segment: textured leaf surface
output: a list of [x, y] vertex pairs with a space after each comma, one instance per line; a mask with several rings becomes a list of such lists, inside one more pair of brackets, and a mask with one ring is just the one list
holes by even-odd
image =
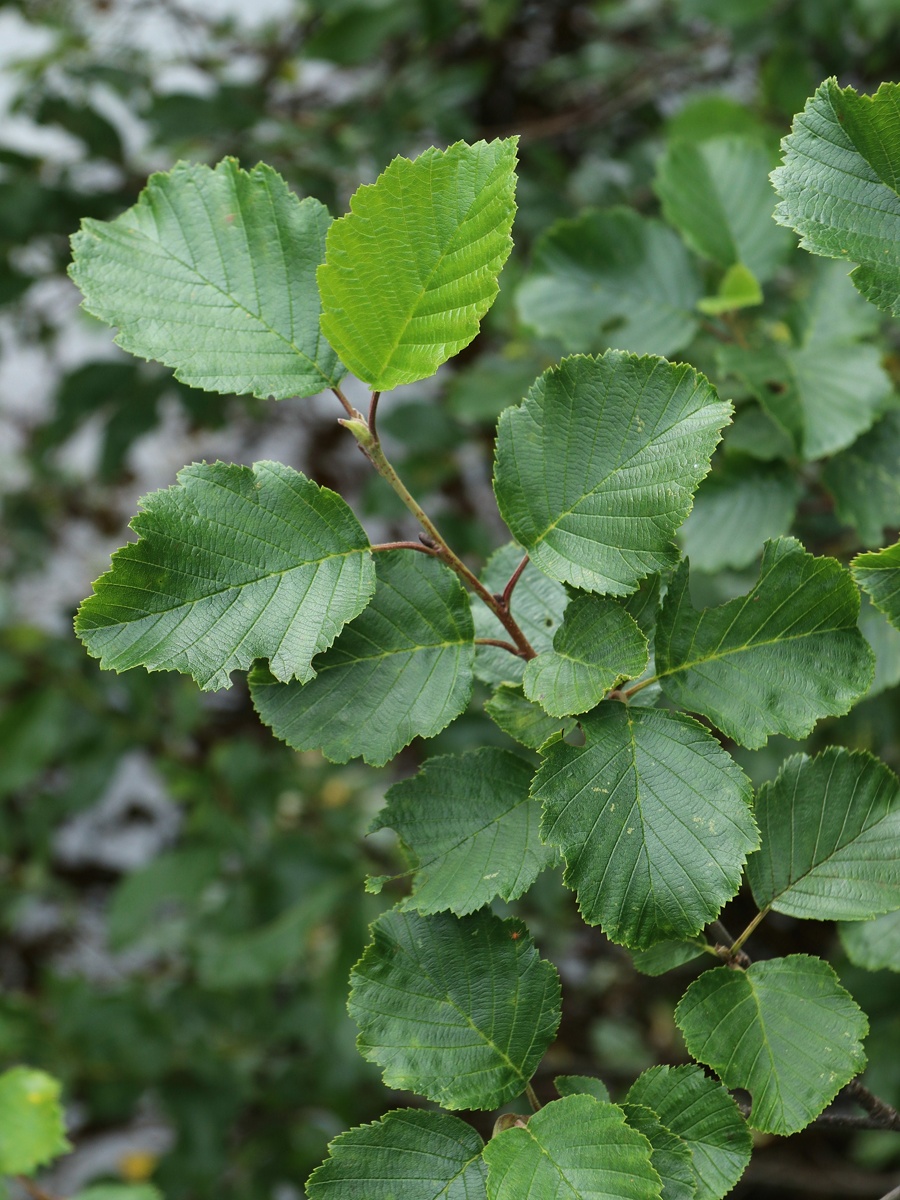
[[366, 534], [343, 499], [281, 463], [260, 462], [251, 467], [220, 463], [195, 463], [179, 472], [177, 485], [144, 497], [141, 511], [130, 524], [140, 538], [114, 554], [111, 570], [101, 577], [77, 614], [75, 631], [104, 668], [123, 670], [141, 665], [150, 670], [177, 670], [191, 674], [204, 690], [230, 687], [230, 671], [248, 669], [256, 658], [267, 659], [276, 679], [308, 681], [315, 675], [311, 658], [329, 647], [344, 625], [364, 609], [375, 588], [375, 571]]
[[327, 234], [325, 262], [317, 274], [322, 303], [322, 331], [350, 369], [375, 390], [383, 391], [433, 375], [438, 366], [471, 342], [498, 291], [497, 277], [512, 247], [510, 232], [514, 216], [516, 138], [472, 144], [458, 142], [445, 151], [430, 148], [413, 161], [397, 156], [373, 185], [362, 186], [351, 199], [351, 212], [334, 223]]
[[682, 565], [671, 584], [658, 622], [655, 645], [657, 670], [664, 692], [673, 702], [707, 717], [723, 732], [744, 746], [758, 748], [775, 732], [798, 739], [806, 736], [820, 716], [844, 714], [867, 691], [873, 674], [873, 654], [857, 628], [859, 596], [848, 573], [834, 559], [809, 555], [795, 539], [783, 538], [765, 545], [758, 583], [748, 595], [698, 613], [689, 598], [687, 564]]
[[521, 406], [502, 413], [498, 432], [495, 489], [501, 513], [519, 543], [529, 552], [536, 566], [551, 577], [589, 591], [623, 595], [633, 591], [640, 579], [677, 561], [671, 537], [687, 515], [694, 490], [708, 470], [709, 458], [730, 415], [730, 405], [719, 400], [708, 381], [688, 366], [611, 351], [599, 358], [573, 356], [539, 377]]
[[848, 957], [856, 965], [872, 971], [884, 969], [900, 972], [900, 909], [869, 921], [848, 923], [839, 927], [840, 937]]
[[415, 1091], [450, 1109], [494, 1108], [521, 1094], [555, 1033], [560, 1017], [560, 986], [555, 967], [540, 958], [524, 925], [515, 919], [502, 920], [486, 910], [461, 918], [448, 914], [424, 916], [392, 910], [373, 923], [373, 940], [351, 974], [350, 1014], [361, 1028], [357, 1044], [364, 1057], [381, 1065], [386, 1086]]
[[621, 1108], [586, 1095], [573, 1095], [550, 1103], [529, 1119], [527, 1127], [514, 1127], [496, 1136], [485, 1148], [484, 1157], [488, 1165], [488, 1200], [631, 1200], [659, 1200], [660, 1178], [651, 1165], [651, 1148], [646, 1138], [628, 1125]]
[[450, 1114], [410, 1109], [391, 1111], [378, 1121], [349, 1130], [332, 1141], [329, 1147], [329, 1156], [307, 1181], [306, 1190], [309, 1200], [446, 1200], [485, 1200], [486, 1167], [482, 1158], [483, 1143], [473, 1127]]
[[682, 242], [671, 229], [628, 208], [588, 212], [574, 219], [557, 221], [536, 243], [530, 274], [517, 291], [516, 302], [521, 319], [543, 336], [555, 336], [568, 351], [590, 352], [612, 347], [633, 352], [670, 355], [688, 344], [697, 330], [697, 321], [692, 309], [703, 292], [696, 271]]
[[864, 1068], [866, 1059], [860, 1043], [869, 1026], [866, 1018], [825, 961], [805, 955], [796, 955], [752, 964], [745, 972], [724, 967], [704, 972], [688, 989], [675, 1012], [690, 1054], [715, 1070], [727, 1087], [747, 1089], [754, 1100], [748, 1122], [766, 1133], [791, 1134], [805, 1127], [826, 1108], [840, 1089]]
[[750, 782], [713, 737], [690, 717], [661, 710], [632, 708], [611, 700], [581, 720], [586, 743], [579, 748], [560, 741], [547, 747], [545, 760], [534, 780], [532, 794], [544, 803], [542, 837], [562, 850], [566, 863], [565, 882], [577, 892], [580, 911], [589, 924], [600, 924], [611, 939], [641, 949], [661, 940], [695, 935], [739, 888], [743, 862], [759, 841], [749, 806], [751, 795]]
[[626, 1098], [628, 1103], [644, 1105], [654, 1111], [665, 1126], [684, 1140], [692, 1152], [697, 1200], [721, 1200], [737, 1183], [750, 1159], [751, 1147], [750, 1133], [734, 1101], [724, 1087], [708, 1077], [699, 1066], [654, 1067], [642, 1074], [630, 1088]]
[[572, 1095], [589, 1095], [600, 1101], [605, 1102], [610, 1100], [609, 1092], [605, 1084], [598, 1077], [578, 1075], [564, 1075], [555, 1078], [554, 1085], [561, 1097]]
[[900, 312], [900, 84], [883, 83], [874, 97], [857, 94], [852, 87], [840, 88], [834, 78], [825, 80], [794, 121], [791, 134], [783, 140], [784, 162], [771, 178], [781, 201], [774, 212], [777, 222], [794, 228], [801, 236], [801, 245], [814, 253], [861, 264], [852, 272], [853, 281], [864, 296], [885, 311]]
[[521, 688], [510, 684], [502, 684], [495, 691], [493, 695], [485, 704], [485, 711], [498, 727], [523, 746], [538, 751], [542, 745], [556, 734], [566, 735], [576, 728], [577, 722], [574, 718], [555, 719], [551, 717], [538, 705], [526, 698]]
[[867, 753], [832, 746], [814, 758], [798, 754], [786, 760], [774, 781], [761, 786], [754, 811], [762, 834], [762, 848], [748, 860], [747, 874], [757, 905], [802, 918], [845, 920], [859, 920], [900, 908], [900, 782], [885, 764]]
[[892, 412], [852, 445], [827, 462], [822, 476], [823, 482], [834, 498], [836, 512], [841, 521], [856, 528], [864, 545], [879, 548], [884, 542], [885, 527], [900, 528], [900, 412]]
[[768, 180], [769, 160], [765, 149], [753, 139], [732, 136], [696, 142], [673, 141], [660, 164], [655, 184], [666, 219], [674, 225], [697, 252], [724, 267], [740, 262], [763, 282], [769, 278], [785, 255], [791, 240], [772, 221], [774, 201]]
[[712, 572], [725, 568], [742, 568], [750, 565], [760, 553], [766, 540], [787, 533], [793, 520], [800, 490], [793, 475], [784, 465], [765, 466], [758, 464], [736, 466], [728, 464], [704, 481], [695, 499], [693, 508], [679, 534], [679, 539], [695, 571]]
[[64, 1134], [63, 1113], [60, 1098], [61, 1085], [45, 1072], [21, 1066], [12, 1068], [0, 1076], [0, 1175], [30, 1175], [39, 1167], [71, 1148]]
[[853, 576], [860, 587], [868, 594], [876, 608], [883, 613], [894, 627], [900, 628], [900, 542], [880, 551], [860, 554], [853, 560], [852, 567]]
[[432, 737], [465, 709], [472, 687], [473, 629], [467, 594], [449, 569], [426, 556], [402, 551], [380, 553], [376, 564], [377, 588], [370, 606], [346, 628], [331, 649], [314, 661], [318, 677], [307, 685], [276, 683], [268, 672], [256, 668], [250, 676], [252, 700], [262, 720], [280, 738], [297, 750], [320, 748], [331, 761], [342, 762], [359, 755], [375, 766], [383, 765], [416, 736]]
[[87, 219], [72, 240], [74, 259], [70, 274], [85, 296], [86, 310], [119, 329], [116, 342], [134, 355], [166, 363], [184, 383], [210, 391], [280, 398], [317, 393], [334, 385], [345, 372], [319, 330], [320, 305], [314, 272], [325, 256], [325, 237], [331, 218], [325, 206], [311, 197], [300, 202], [277, 172], [262, 164], [245, 173], [234, 159], [224, 159], [214, 170], [199, 164], [178, 163], [168, 174], [153, 174], [135, 206], [110, 223]]
[[[564, 586], [528, 562], [515, 587], [510, 604], [511, 612], [537, 653], [551, 648], [556, 630], [562, 621], [569, 597]], [[524, 661], [501, 648], [481, 645], [477, 648], [475, 672], [478, 678], [490, 684], [521, 682], [525, 666]], [[521, 562], [525, 552], [515, 543], [509, 543], [496, 551], [487, 562], [481, 576], [481, 582], [493, 593], [501, 593]], [[479, 602], [473, 608], [476, 636], [480, 638], [497, 638], [508, 641], [509, 634], [487, 606]]]
[[544, 868], [554, 862], [556, 853], [542, 844], [539, 836], [540, 810], [528, 793], [534, 768], [513, 753], [493, 748], [483, 748], [472, 752], [429, 759], [418, 774], [389, 788], [385, 806], [372, 828], [394, 828], [411, 853], [415, 867], [412, 895], [405, 906], [426, 914], [449, 909], [460, 916], [474, 911], [499, 896], [507, 902], [523, 894]]
[[540, 653], [526, 664], [522, 683], [526, 697], [539, 703], [551, 716], [560, 717], [584, 712], [596, 706], [608, 691], [621, 681], [639, 676], [648, 663], [647, 640], [632, 617], [615, 601], [588, 594], [574, 598], [566, 609], [563, 622], [554, 635], [552, 649]]
[[641, 1105], [626, 1104], [622, 1106], [628, 1124], [647, 1138], [651, 1145], [651, 1164], [662, 1179], [661, 1200], [691, 1200], [697, 1190], [691, 1152], [684, 1140], [669, 1130], [650, 1109]]

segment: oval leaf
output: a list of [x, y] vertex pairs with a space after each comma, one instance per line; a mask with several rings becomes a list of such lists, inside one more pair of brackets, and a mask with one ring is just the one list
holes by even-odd
[[349, 1012], [361, 1029], [357, 1044], [364, 1057], [381, 1065], [386, 1086], [416, 1091], [449, 1109], [493, 1109], [522, 1093], [554, 1035], [560, 1019], [560, 986], [555, 967], [541, 958], [521, 921], [502, 920], [485, 910], [461, 919], [445, 913], [427, 917], [395, 910], [382, 915], [372, 926], [373, 940], [352, 973]]
[[73, 260], [69, 273], [84, 294], [86, 310], [119, 329], [116, 343], [139, 357], [155, 359], [175, 369], [177, 379], [208, 391], [281, 398], [316, 394], [335, 385], [346, 372], [321, 334], [315, 272], [325, 255], [325, 234], [332, 220], [325, 206], [311, 197], [300, 201], [277, 172], [262, 163], [246, 173], [229, 157], [213, 168], [180, 162], [168, 173], [153, 174], [135, 206], [110, 223], [87, 219], [72, 240]]

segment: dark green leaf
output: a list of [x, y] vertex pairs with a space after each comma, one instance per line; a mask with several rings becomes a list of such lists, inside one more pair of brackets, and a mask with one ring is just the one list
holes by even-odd
[[584, 1094], [589, 1095], [602, 1102], [608, 1102], [610, 1098], [608, 1089], [601, 1079], [592, 1076], [574, 1075], [565, 1075], [554, 1078], [554, 1086], [561, 1097]]
[[701, 485], [692, 510], [678, 536], [694, 570], [714, 572], [724, 568], [742, 568], [750, 565], [759, 555], [766, 540], [787, 533], [793, 521], [799, 494], [799, 487], [792, 473], [782, 465], [768, 467], [758, 464], [728, 465], [712, 474]]
[[864, 546], [878, 547], [883, 544], [885, 527], [900, 528], [900, 412], [892, 412], [852, 445], [826, 463], [822, 478], [824, 484], [834, 497], [836, 513], [842, 522], [855, 527]]
[[662, 1180], [661, 1200], [692, 1200], [696, 1192], [696, 1184], [691, 1151], [684, 1140], [669, 1130], [650, 1109], [642, 1105], [626, 1104], [622, 1106], [628, 1124], [647, 1138], [652, 1147], [651, 1164]]
[[642, 974], [650, 976], [658, 976], [694, 960], [707, 950], [707, 944], [703, 938], [682, 940], [668, 940], [660, 942], [646, 950], [634, 952], [632, 956], [635, 969]]
[[894, 627], [900, 629], [900, 542], [880, 551], [859, 554], [853, 561], [851, 567], [856, 582], [869, 596], [877, 609], [883, 613]]
[[502, 684], [495, 691], [492, 697], [485, 705], [485, 711], [498, 726], [512, 738], [528, 748], [537, 750], [550, 738], [557, 734], [567, 734], [575, 728], [577, 723], [573, 718], [555, 719], [547, 715], [541, 707], [526, 699], [521, 688], [510, 684]]

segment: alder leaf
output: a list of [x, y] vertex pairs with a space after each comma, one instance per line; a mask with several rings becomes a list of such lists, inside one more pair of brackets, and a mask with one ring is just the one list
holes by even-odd
[[526, 664], [523, 679], [524, 694], [553, 717], [563, 717], [585, 712], [598, 704], [609, 690], [624, 680], [638, 677], [649, 662], [647, 640], [632, 617], [615, 601], [589, 594], [582, 594], [573, 599], [565, 611], [564, 619], [554, 636], [552, 649], [542, 652]]
[[658, 976], [694, 960], [711, 948], [702, 936], [691, 939], [665, 940], [656, 944], [646, 950], [633, 952], [632, 957], [633, 965], [639, 973], [650, 976]]
[[723, 1086], [707, 1076], [700, 1066], [689, 1065], [679, 1067], [657, 1066], [645, 1071], [630, 1088], [626, 1097], [627, 1103], [644, 1106], [652, 1110], [667, 1128], [683, 1139], [691, 1151], [696, 1185], [696, 1200], [721, 1200], [737, 1183], [750, 1159], [751, 1149], [750, 1133], [733, 1099]]
[[696, 1192], [696, 1183], [691, 1151], [684, 1140], [667, 1128], [653, 1111], [643, 1105], [626, 1104], [622, 1106], [628, 1124], [647, 1138], [652, 1147], [651, 1164], [660, 1176], [662, 1183], [661, 1200], [692, 1200]]
[[544, 868], [555, 862], [555, 852], [541, 843], [539, 835], [540, 810], [528, 793], [534, 768], [516, 755], [504, 750], [485, 747], [471, 752], [430, 758], [417, 775], [393, 785], [387, 792], [385, 808], [377, 815], [371, 829], [393, 828], [410, 851], [414, 866], [413, 893], [403, 906], [425, 914], [448, 910], [463, 916], [499, 897], [508, 902], [524, 894]]
[[900, 909], [866, 921], [839, 925], [840, 939], [850, 961], [856, 965], [870, 971], [886, 969], [900, 973]]
[[552, 737], [558, 734], [567, 735], [577, 727], [577, 721], [573, 718], [556, 719], [550, 716], [539, 706], [525, 697], [521, 687], [510, 684], [501, 684], [485, 704], [485, 711], [498, 727], [519, 743], [530, 749], [538, 750]]
[[64, 1132], [63, 1112], [60, 1100], [61, 1084], [45, 1072], [20, 1065], [0, 1074], [0, 1175], [30, 1175], [38, 1168], [71, 1149]]
[[494, 487], [501, 513], [514, 535], [543, 573], [588, 591], [626, 596], [645, 575], [675, 564], [677, 554], [671, 538], [689, 511], [692, 494], [709, 469], [709, 458], [730, 415], [730, 405], [720, 401], [706, 379], [687, 365], [611, 351], [598, 358], [571, 356], [539, 377], [519, 407], [505, 410], [499, 421]]
[[415, 737], [432, 737], [463, 711], [471, 694], [474, 651], [472, 622], [467, 593], [447, 567], [423, 555], [401, 550], [380, 553], [376, 562], [377, 587], [372, 602], [343, 632], [331, 649], [315, 660], [316, 679], [306, 685], [278, 683], [265, 669], [256, 667], [249, 678], [253, 703], [262, 720], [281, 739], [297, 750], [320, 749], [333, 762], [343, 762], [360, 755], [371, 765], [382, 766]]
[[497, 278], [512, 248], [511, 229], [515, 212], [514, 193], [517, 137], [469, 145], [459, 141], [444, 151], [431, 147], [413, 161], [397, 156], [372, 185], [361, 186], [350, 200], [350, 213], [334, 222], [327, 234], [325, 260], [317, 275], [322, 304], [321, 330], [351, 371], [377, 392], [426, 378], [473, 340], [498, 291]]
[[515, 1126], [497, 1135], [485, 1146], [484, 1157], [488, 1167], [488, 1200], [521, 1200], [525, 1197], [543, 1200], [659, 1200], [661, 1180], [651, 1164], [651, 1146], [645, 1137], [627, 1124], [622, 1108], [587, 1095], [571, 1095], [550, 1103], [529, 1118], [526, 1126]]
[[900, 629], [900, 541], [893, 545], [877, 552], [870, 552], [857, 555], [851, 565], [853, 576], [859, 586], [866, 592], [877, 609], [883, 613], [894, 627]]
[[879, 308], [900, 316], [900, 117], [898, 113], [899, 84], [883, 83], [874, 96], [860, 95], [851, 87], [841, 88], [833, 77], [823, 82], [793, 123], [791, 134], [783, 140], [784, 162], [771, 176], [780, 200], [774, 213], [777, 223], [794, 228], [801, 236], [801, 246], [814, 253], [859, 264], [850, 276], [861, 293]]
[[585, 1094], [589, 1095], [602, 1102], [608, 1102], [610, 1098], [608, 1088], [598, 1077], [578, 1075], [557, 1076], [554, 1080], [554, 1085], [560, 1097]]
[[784, 763], [775, 781], [763, 785], [758, 792], [755, 813], [762, 834], [762, 848], [748, 859], [747, 876], [759, 909], [770, 907], [794, 917], [828, 920], [859, 920], [900, 908], [900, 782], [886, 765], [864, 751], [854, 752], [831, 746], [815, 758], [795, 754]]
[[560, 1019], [560, 983], [554, 966], [540, 958], [524, 925], [515, 919], [501, 920], [486, 909], [460, 919], [448, 913], [426, 916], [391, 910], [372, 925], [373, 940], [351, 974], [350, 1014], [359, 1026], [358, 1048], [365, 1058], [381, 1066], [386, 1087], [415, 1091], [450, 1109], [495, 1109], [523, 1092], [554, 1035]]
[[340, 1135], [329, 1144], [329, 1157], [312, 1174], [306, 1184], [306, 1193], [310, 1200], [338, 1198], [342, 1200], [484, 1200], [487, 1169], [482, 1157], [483, 1143], [476, 1131], [467, 1123], [449, 1114], [415, 1109], [402, 1109], [389, 1112], [378, 1121], [354, 1128]]
[[566, 862], [564, 881], [577, 892], [580, 912], [588, 924], [600, 924], [610, 939], [640, 949], [662, 940], [695, 936], [739, 889], [744, 860], [759, 841], [749, 805], [752, 795], [749, 780], [709, 733], [690, 717], [661, 710], [632, 708], [617, 701], [607, 701], [580, 720], [586, 743], [578, 747], [559, 741], [548, 745], [531, 794], [543, 802], [542, 838], [561, 849]]
[[765, 543], [758, 582], [748, 595], [698, 613], [689, 600], [687, 563], [681, 565], [670, 585], [657, 626], [655, 646], [657, 674], [665, 693], [673, 702], [709, 718], [722, 732], [748, 748], [759, 748], [775, 732], [797, 739], [805, 737], [820, 717], [843, 714], [869, 689], [874, 667], [873, 653], [858, 629], [859, 597], [850, 575], [832, 558], [810, 556], [794, 538], [784, 538]]
[[900, 528], [900, 410], [891, 413], [850, 446], [839, 453], [826, 464], [822, 474], [822, 482], [834, 498], [836, 514], [842, 523], [852, 526], [858, 531], [862, 544], [877, 548], [883, 544], [885, 527]]
[[688, 988], [674, 1015], [691, 1055], [714, 1069], [727, 1087], [749, 1090], [753, 1101], [748, 1123], [764, 1132], [788, 1135], [804, 1128], [827, 1107], [838, 1091], [864, 1068], [866, 1059], [860, 1042], [868, 1030], [868, 1019], [841, 985], [831, 967], [820, 959], [805, 955], [792, 956], [754, 963], [745, 971], [722, 967], [705, 972]]
[[320, 305], [314, 272], [325, 256], [325, 236], [332, 219], [324, 205], [310, 197], [300, 201], [277, 172], [262, 163], [247, 173], [230, 157], [214, 167], [180, 162], [170, 172], [153, 174], [135, 206], [110, 223], [87, 219], [72, 240], [73, 260], [69, 273], [84, 295], [86, 310], [120, 330], [115, 341], [132, 354], [164, 363], [186, 384], [215, 392], [282, 398], [311, 395], [334, 386], [346, 372], [319, 330]]
[[583, 213], [576, 218], [557, 221], [536, 243], [529, 275], [515, 293], [520, 319], [543, 336], [555, 336], [568, 351], [593, 352], [612, 346], [625, 351], [670, 355], [690, 343], [699, 325], [693, 310], [703, 291], [692, 260], [680, 238], [665, 225], [624, 207]]
[[366, 608], [376, 582], [366, 534], [343, 499], [283, 464], [263, 461], [250, 467], [221, 463], [196, 463], [178, 472], [178, 484], [142, 498], [143, 510], [130, 523], [140, 539], [115, 552], [110, 570], [94, 583], [94, 594], [80, 605], [74, 630], [103, 668], [121, 671], [141, 665], [150, 670], [176, 670], [191, 674], [203, 689], [229, 688], [231, 671], [249, 669], [255, 659], [267, 659], [276, 679], [309, 681], [315, 674], [311, 658], [330, 645], [344, 625]]

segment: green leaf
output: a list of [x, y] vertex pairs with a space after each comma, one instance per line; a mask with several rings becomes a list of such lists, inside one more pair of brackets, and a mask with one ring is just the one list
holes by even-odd
[[537, 750], [552, 737], [558, 734], [566, 735], [576, 728], [577, 723], [573, 718], [555, 719], [547, 715], [540, 706], [526, 699], [521, 688], [510, 684], [502, 684], [495, 691], [493, 695], [485, 704], [485, 712], [502, 730], [515, 740], [530, 749]]
[[836, 513], [842, 523], [856, 527], [863, 545], [880, 548], [884, 541], [885, 527], [900, 528], [900, 412], [892, 412], [849, 447], [826, 463], [821, 480], [834, 497]]
[[114, 554], [111, 569], [94, 584], [94, 594], [83, 603], [76, 617], [75, 631], [102, 667], [119, 671], [141, 665], [150, 670], [176, 670], [191, 674], [204, 690], [230, 687], [230, 672], [249, 669], [255, 659], [267, 659], [276, 679], [306, 681], [314, 677], [313, 656], [330, 646], [343, 626], [366, 607], [376, 582], [366, 534], [343, 499], [290, 468], [275, 462], [259, 462], [250, 467], [222, 463], [190, 465], [179, 472], [177, 485], [146, 496], [130, 526], [140, 537]]
[[700, 254], [726, 268], [741, 262], [760, 282], [769, 279], [785, 256], [792, 240], [772, 222], [774, 201], [768, 179], [770, 160], [766, 151], [754, 138], [731, 136], [697, 142], [673, 141], [659, 165], [655, 186], [665, 218], [679, 230], [689, 245]]
[[806, 955], [796, 955], [752, 964], [746, 971], [722, 967], [704, 973], [690, 986], [676, 1009], [676, 1019], [691, 1054], [717, 1072], [727, 1087], [749, 1090], [754, 1100], [748, 1122], [763, 1132], [791, 1134], [805, 1127], [825, 1109], [840, 1089], [863, 1069], [866, 1059], [860, 1042], [868, 1030], [868, 1021], [826, 962]]
[[[528, 562], [515, 586], [510, 603], [511, 612], [531, 645], [538, 652], [551, 649], [556, 630], [562, 621], [569, 598], [564, 586]], [[491, 684], [521, 682], [525, 667], [524, 661], [501, 648], [481, 645], [477, 648], [475, 669], [476, 677]], [[508, 543], [493, 554], [482, 572], [481, 581], [491, 593], [501, 593], [521, 562], [525, 552], [515, 543]], [[507, 631], [486, 605], [478, 603], [473, 610], [476, 637], [509, 640]]]
[[474, 1128], [450, 1114], [410, 1109], [391, 1111], [376, 1122], [351, 1129], [334, 1139], [329, 1146], [329, 1156], [307, 1180], [306, 1192], [310, 1200], [326, 1197], [336, 1200], [485, 1200], [486, 1167], [482, 1158], [483, 1143]]
[[874, 971], [884, 969], [900, 972], [900, 909], [868, 921], [843, 924], [839, 927], [840, 939], [851, 962], [867, 970]]
[[392, 910], [373, 923], [373, 940], [351, 974], [350, 1014], [361, 1028], [357, 1044], [364, 1057], [381, 1065], [387, 1087], [416, 1091], [449, 1109], [496, 1108], [522, 1093], [555, 1033], [560, 1019], [560, 987], [555, 967], [540, 958], [524, 925], [515, 919], [502, 920], [486, 910], [461, 918], [444, 913], [427, 917]]
[[30, 1175], [38, 1168], [71, 1148], [64, 1134], [63, 1111], [59, 1099], [62, 1085], [45, 1072], [20, 1065], [0, 1074], [0, 1175]]
[[724, 568], [739, 569], [748, 566], [757, 558], [766, 540], [787, 533], [793, 521], [799, 496], [799, 487], [793, 474], [784, 465], [734, 464], [726, 462], [723, 468], [715, 472], [704, 481], [695, 499], [693, 508], [678, 536], [694, 570], [714, 572]]
[[656, 1066], [644, 1072], [629, 1089], [626, 1099], [629, 1104], [640, 1104], [653, 1110], [665, 1126], [683, 1139], [692, 1152], [698, 1200], [721, 1200], [737, 1183], [750, 1159], [751, 1138], [743, 1118], [726, 1089], [706, 1075], [699, 1066], [690, 1065], [678, 1067]]
[[483, 1150], [488, 1167], [488, 1200], [650, 1200], [659, 1200], [661, 1181], [651, 1164], [651, 1148], [646, 1138], [628, 1125], [621, 1108], [586, 1095], [572, 1095], [548, 1104], [528, 1120], [526, 1127], [516, 1126], [496, 1135]]
[[876, 664], [874, 677], [866, 698], [870, 698], [895, 685], [900, 681], [900, 629], [894, 627], [882, 613], [877, 610], [865, 594], [862, 594], [859, 627], [874, 652]]
[[900, 782], [886, 765], [864, 751], [854, 752], [831, 746], [813, 759], [801, 754], [787, 759], [774, 782], [763, 784], [758, 793], [755, 812], [762, 836], [761, 849], [749, 858], [746, 873], [759, 909], [769, 907], [795, 917], [825, 920], [862, 920], [900, 907]]
[[92, 1185], [78, 1192], [73, 1200], [163, 1200], [162, 1194], [154, 1185], [147, 1183], [102, 1183]]
[[696, 1184], [691, 1152], [684, 1140], [670, 1131], [648, 1107], [640, 1105], [626, 1104], [622, 1106], [628, 1124], [647, 1138], [652, 1147], [651, 1164], [662, 1180], [661, 1200], [692, 1200], [696, 1192]]
[[663, 710], [631, 708], [617, 701], [607, 701], [581, 721], [586, 743], [578, 748], [559, 741], [546, 747], [544, 763], [535, 777], [531, 793], [544, 804], [542, 837], [562, 850], [566, 863], [565, 882], [577, 892], [580, 912], [588, 924], [600, 924], [610, 939], [641, 949], [665, 939], [690, 937], [698, 932], [738, 890], [745, 857], [759, 842], [749, 805], [752, 794], [748, 779], [710, 734], [691, 718]]
[[607, 1103], [610, 1099], [609, 1092], [603, 1081], [596, 1077], [579, 1075], [565, 1075], [554, 1078], [554, 1086], [561, 1097], [584, 1094], [592, 1096], [599, 1101]]
[[397, 156], [373, 185], [361, 186], [350, 201], [351, 212], [334, 223], [327, 234], [325, 262], [317, 274], [322, 303], [322, 331], [350, 369], [374, 390], [383, 391], [430, 376], [477, 336], [480, 321], [498, 295], [497, 277], [512, 248], [510, 232], [514, 216], [516, 137], [471, 145], [459, 142], [444, 151], [431, 147], [413, 161]]
[[630, 352], [669, 355], [689, 344], [697, 330], [697, 320], [691, 311], [703, 291], [688, 252], [676, 234], [661, 223], [624, 207], [600, 211], [588, 211], [573, 219], [557, 221], [536, 243], [529, 275], [517, 290], [516, 301], [521, 320], [543, 336], [555, 336], [569, 351], [590, 352], [613, 346]]
[[403, 906], [427, 914], [449, 909], [460, 916], [474, 911], [499, 896], [508, 902], [522, 895], [556, 856], [539, 838], [540, 809], [527, 795], [534, 768], [515, 754], [495, 748], [483, 748], [463, 754], [430, 758], [417, 775], [392, 786], [387, 792], [385, 808], [377, 816], [371, 829], [393, 828], [410, 850], [415, 872], [412, 895]]
[[472, 619], [467, 595], [450, 569], [423, 555], [401, 550], [381, 553], [376, 562], [377, 585], [374, 599], [361, 615], [346, 628], [330, 650], [315, 660], [316, 679], [307, 685], [277, 683], [265, 669], [255, 668], [250, 677], [251, 695], [260, 718], [281, 739], [297, 750], [320, 748], [332, 762], [345, 762], [359, 754], [372, 765], [381, 766], [417, 736], [432, 737], [463, 711], [471, 694], [474, 652]]
[[858, 629], [859, 598], [850, 576], [835, 559], [810, 556], [794, 538], [784, 538], [765, 543], [758, 582], [748, 595], [699, 612], [690, 604], [687, 564], [683, 564], [670, 585], [656, 629], [656, 667], [664, 692], [673, 702], [709, 718], [722, 732], [748, 748], [759, 748], [775, 732], [797, 739], [807, 736], [820, 716], [844, 714], [867, 691], [873, 675], [873, 654]]
[[639, 973], [650, 976], [658, 976], [694, 960], [709, 949], [706, 940], [702, 938], [662, 941], [643, 951], [634, 952], [632, 956], [634, 967]]
[[716, 315], [762, 304], [764, 299], [763, 293], [759, 283], [754, 274], [742, 263], [736, 262], [727, 269], [714, 296], [702, 297], [697, 303], [697, 309], [704, 314]]
[[868, 594], [876, 608], [883, 613], [894, 627], [900, 629], [900, 541], [893, 545], [877, 552], [870, 552], [857, 555], [851, 565], [853, 576], [859, 586]]
[[782, 143], [784, 161], [771, 178], [780, 199], [774, 219], [801, 234], [801, 246], [814, 253], [860, 264], [850, 276], [861, 293], [880, 308], [900, 316], [900, 118], [898, 114], [899, 84], [883, 83], [875, 96], [858, 95], [852, 87], [841, 88], [834, 77], [823, 82], [800, 115], [795, 118], [791, 133]]
[[566, 359], [537, 379], [522, 405], [504, 412], [499, 423], [494, 486], [502, 516], [541, 572], [585, 590], [623, 595], [633, 591], [640, 579], [677, 561], [671, 537], [688, 513], [693, 492], [708, 470], [710, 456], [729, 417], [730, 405], [719, 400], [708, 381], [688, 366], [611, 351], [596, 359], [578, 356]]
[[314, 272], [325, 256], [325, 235], [331, 220], [326, 208], [312, 197], [300, 201], [274, 169], [261, 164], [248, 173], [227, 157], [214, 170], [199, 164], [178, 163], [170, 172], [152, 175], [137, 204], [110, 223], [86, 219], [72, 241], [74, 259], [69, 273], [84, 294], [86, 310], [120, 330], [115, 341], [132, 354], [166, 363], [184, 383], [215, 392], [282, 398], [311, 395], [335, 385], [345, 372], [319, 331], [319, 301]]
[[539, 703], [551, 716], [562, 717], [584, 712], [596, 706], [609, 690], [624, 680], [638, 677], [648, 664], [648, 642], [632, 617], [615, 601], [584, 593], [572, 600], [566, 610], [563, 622], [555, 633], [552, 649], [539, 654], [526, 664], [523, 679], [524, 694], [530, 699]]

